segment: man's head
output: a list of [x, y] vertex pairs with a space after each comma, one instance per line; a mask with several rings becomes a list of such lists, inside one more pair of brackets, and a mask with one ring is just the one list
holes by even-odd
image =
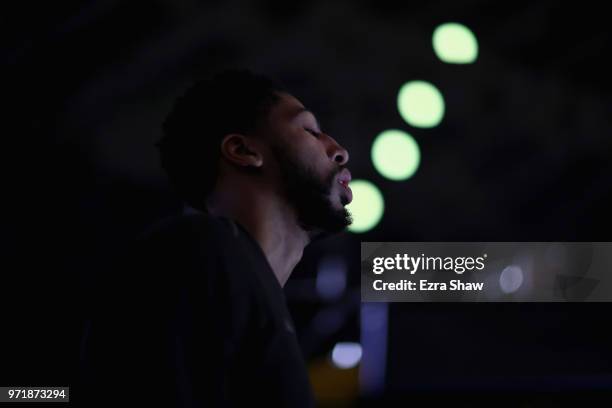
[[226, 71], [209, 80], [198, 82], [179, 99], [164, 123], [164, 136], [158, 144], [163, 166], [177, 192], [191, 207], [206, 211], [206, 200], [214, 193], [220, 182], [229, 183], [239, 178], [275, 192], [296, 211], [298, 221], [304, 230], [315, 232], [338, 232], [350, 224], [350, 215], [344, 207], [352, 198], [348, 183], [351, 174], [345, 168], [349, 154], [332, 138], [321, 130], [315, 116], [304, 107], [302, 103], [270, 79], [244, 71]]

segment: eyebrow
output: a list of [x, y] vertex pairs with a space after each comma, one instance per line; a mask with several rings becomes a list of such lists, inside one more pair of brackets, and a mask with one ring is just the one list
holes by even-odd
[[300, 114], [307, 113], [311, 114], [315, 121], [318, 129], [321, 129], [321, 127], [319, 122], [315, 114], [311, 111], [303, 107], [301, 107], [295, 112], [293, 116], [294, 118], [300, 115]]

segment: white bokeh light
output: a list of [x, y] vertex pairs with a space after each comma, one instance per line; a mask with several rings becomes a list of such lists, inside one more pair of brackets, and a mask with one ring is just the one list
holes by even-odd
[[346, 369], [352, 368], [358, 365], [361, 360], [362, 354], [362, 348], [359, 343], [349, 342], [339, 342], [334, 346], [331, 357], [333, 362], [335, 366], [339, 368]]
[[499, 282], [501, 290], [505, 293], [508, 294], [516, 292], [521, 286], [523, 282], [523, 272], [521, 267], [516, 265], [510, 265], [503, 269], [500, 275]]

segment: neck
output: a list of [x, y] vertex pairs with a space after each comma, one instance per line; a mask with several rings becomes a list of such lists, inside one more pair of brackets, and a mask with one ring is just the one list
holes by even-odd
[[234, 182], [231, 189], [219, 186], [209, 201], [208, 209], [211, 214], [228, 217], [241, 224], [258, 243], [266, 257], [270, 266], [281, 286], [284, 286], [296, 265], [302, 257], [304, 248], [310, 241], [309, 234], [299, 226], [295, 212], [288, 204], [272, 191], [247, 183], [238, 187]]

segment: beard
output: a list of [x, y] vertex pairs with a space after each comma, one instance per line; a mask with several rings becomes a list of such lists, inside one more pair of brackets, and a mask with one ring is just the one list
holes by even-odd
[[[291, 160], [291, 154], [280, 149], [275, 149], [280, 168], [284, 192], [288, 201], [296, 211], [298, 222], [302, 229], [311, 233], [311, 238], [319, 238], [342, 231], [352, 223], [352, 219], [348, 210], [343, 207], [339, 209], [334, 207], [331, 201], [331, 194], [336, 175], [343, 169], [339, 167], [324, 180], [317, 176], [314, 171], [296, 160]], [[342, 197], [342, 205], [347, 204], [346, 199]]]

